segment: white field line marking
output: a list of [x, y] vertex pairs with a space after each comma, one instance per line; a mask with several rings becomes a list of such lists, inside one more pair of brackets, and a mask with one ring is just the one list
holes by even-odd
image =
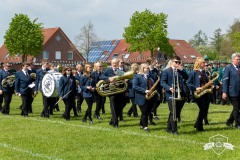
[[4, 143], [0, 143], [0, 146], [4, 148], [8, 148], [18, 152], [26, 153], [32, 156], [43, 158], [48, 159], [61, 160], [61, 159], [54, 156], [50, 156], [42, 154], [36, 153], [31, 152], [33, 151], [28, 150], [15, 147], [9, 144]]
[[[48, 119], [38, 118], [23, 118], [19, 117], [3, 116], [4, 117], [8, 118], [19, 119], [24, 120], [22, 119], [35, 121], [39, 122], [43, 121], [44, 122], [48, 122], [56, 124], [70, 126], [83, 128], [95, 130], [106, 131], [117, 131], [125, 135], [133, 135], [141, 137], [149, 137], [161, 139], [167, 140], [184, 143], [190, 144], [201, 145], [203, 146], [204, 144], [208, 143], [208, 139], [207, 138], [206, 142], [200, 142], [192, 140], [186, 139], [181, 138], [181, 136], [173, 136], [175, 135], [167, 136], [163, 136], [156, 134], [143, 133], [127, 131], [114, 128], [110, 128], [95, 126], [89, 126], [78, 124], [73, 124], [61, 121], [57, 121]], [[240, 147], [236, 146], [233, 144], [234, 145], [234, 149], [239, 148], [240, 148]], [[211, 137], [210, 135], [209, 137]]]

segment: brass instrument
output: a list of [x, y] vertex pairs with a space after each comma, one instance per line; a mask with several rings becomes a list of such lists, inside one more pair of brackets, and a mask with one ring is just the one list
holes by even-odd
[[[211, 75], [214, 77], [214, 78], [207, 83], [203, 86], [202, 85], [201, 90], [198, 90], [194, 92], [194, 97], [197, 98], [198, 98], [207, 93], [211, 93], [213, 88], [212, 85], [215, 80], [219, 77], [219, 73], [215, 72]], [[215, 77], [214, 76], [215, 74]]]
[[5, 87], [13, 87], [15, 79], [15, 76], [13, 75], [11, 75], [2, 80], [2, 86]]
[[160, 80], [159, 76], [157, 76], [158, 79], [157, 80], [151, 88], [150, 87], [148, 94], [147, 92], [145, 96], [147, 100], [150, 100], [157, 92], [156, 87], [158, 84]]
[[31, 73], [30, 76], [33, 80], [36, 80], [36, 73]]
[[134, 74], [134, 72], [132, 71], [130, 71], [125, 73], [121, 76], [118, 76], [110, 77], [114, 79], [114, 81], [115, 82], [111, 83], [108, 81], [100, 80], [96, 85], [96, 91], [97, 91], [99, 95], [103, 96], [103, 97], [116, 94], [121, 93], [126, 91], [128, 86], [127, 82], [125, 82], [125, 79], [132, 79]]
[[[172, 99], [172, 103], [173, 117], [173, 121], [176, 121], [177, 117], [176, 116], [176, 100], [178, 101], [182, 100], [182, 98], [180, 92], [181, 92], [180, 90], [179, 79], [177, 69], [174, 69], [173, 74], [173, 82], [172, 87], [174, 90], [172, 93], [172, 97], [169, 98]], [[177, 93], [177, 97], [176, 95]]]

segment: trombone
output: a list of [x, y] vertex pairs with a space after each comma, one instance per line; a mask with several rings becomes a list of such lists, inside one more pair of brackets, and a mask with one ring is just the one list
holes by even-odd
[[[173, 72], [173, 80], [172, 89], [173, 87], [172, 97], [169, 98], [172, 99], [172, 103], [173, 117], [173, 121], [176, 121], [177, 117], [175, 116], [177, 116], [176, 113], [176, 99], [177, 101], [182, 100], [181, 93], [180, 95], [181, 90], [180, 92], [179, 78], [178, 74], [177, 69], [174, 69]], [[177, 98], [176, 96], [177, 93]]]

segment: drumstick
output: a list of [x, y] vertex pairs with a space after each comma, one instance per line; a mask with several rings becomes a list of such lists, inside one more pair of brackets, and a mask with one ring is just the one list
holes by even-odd
[[60, 101], [68, 95], [72, 90], [69, 91], [69, 92], [62, 97], [62, 99], [59, 99], [55, 104], [53, 107], [57, 105]]

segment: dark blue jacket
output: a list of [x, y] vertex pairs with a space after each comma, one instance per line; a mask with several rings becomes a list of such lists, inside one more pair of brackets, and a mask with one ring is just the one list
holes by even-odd
[[14, 93], [14, 85], [11, 87], [3, 87], [2, 84], [2, 80], [11, 75], [13, 75], [12, 71], [11, 70], [7, 71], [10, 73], [8, 75], [4, 69], [3, 68], [0, 72], [0, 90], [4, 91], [2, 92]]
[[[165, 92], [166, 100], [170, 100], [170, 97], [172, 97], [172, 91], [171, 93], [170, 88], [172, 88], [173, 80], [173, 71], [172, 67], [165, 69], [162, 73], [160, 82], [161, 86], [165, 89]], [[186, 88], [183, 81], [183, 74], [185, 77], [185, 75], [184, 71], [182, 71], [178, 70], [178, 74], [179, 84], [180, 90], [181, 90], [183, 95], [185, 96], [187, 95]]]
[[26, 76], [24, 72], [21, 70], [17, 72], [16, 71], [15, 78], [15, 90], [16, 92], [21, 94], [22, 95], [26, 95], [31, 93], [31, 88], [27, 87], [32, 83], [32, 79], [30, 75], [30, 73], [32, 72], [28, 71], [28, 76]]
[[133, 88], [133, 79], [129, 79], [128, 82], [128, 97], [130, 98], [134, 98], [135, 96], [135, 92]]
[[[135, 74], [133, 78], [133, 88], [135, 92], [135, 103], [139, 105], [144, 105], [146, 100], [145, 95], [146, 95], [145, 91], [148, 90], [148, 86], [147, 79], [145, 79], [143, 74]], [[151, 78], [152, 82], [153, 83], [154, 83], [152, 79]]]
[[99, 78], [100, 78], [100, 80], [108, 81], [110, 76], [111, 77], [112, 77], [116, 75], [113, 70], [112, 67], [110, 67], [106, 68], [106, 69], [101, 75]]
[[225, 68], [223, 76], [223, 88], [222, 92], [228, 94], [228, 96], [233, 97], [237, 97], [239, 94], [239, 79], [240, 81], [239, 76], [240, 76], [237, 70], [233, 64], [232, 64], [230, 65], [229, 65]]
[[[194, 70], [189, 73], [189, 77], [187, 81], [187, 85], [190, 90], [194, 92], [195, 90], [196, 92], [196, 88], [201, 87], [200, 82], [200, 72]], [[207, 75], [206, 76], [207, 78]]]
[[93, 97], [94, 92], [90, 91], [92, 90], [87, 89], [87, 86], [92, 86], [94, 89], [96, 85], [95, 84], [92, 78], [90, 77], [88, 77], [84, 75], [81, 77], [80, 86], [81, 90], [82, 89], [83, 94], [83, 98], [86, 98]]
[[[64, 99], [67, 99], [69, 95], [71, 95], [73, 96], [70, 98], [75, 98], [76, 94], [76, 80], [74, 76], [70, 76], [68, 77], [65, 75], [64, 75], [60, 78], [59, 83], [59, 97], [63, 97], [65, 95], [67, 96], [65, 96]], [[65, 94], [67, 94], [71, 89], [71, 94], [70, 93], [67, 95]]]

